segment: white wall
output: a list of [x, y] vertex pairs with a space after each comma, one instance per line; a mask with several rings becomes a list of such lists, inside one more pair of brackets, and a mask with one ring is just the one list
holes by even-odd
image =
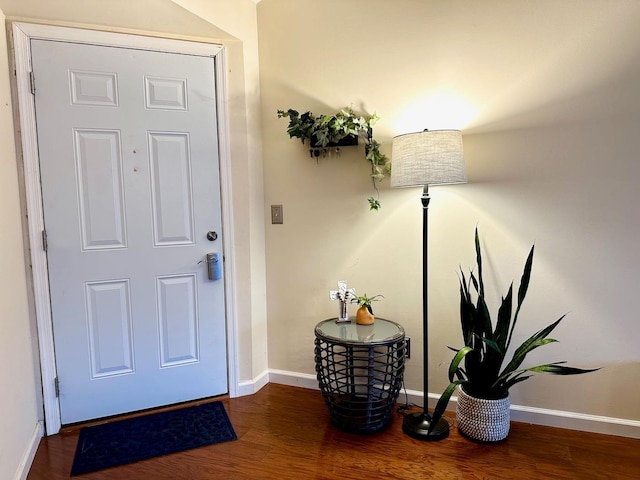
[[383, 0], [262, 0], [258, 5], [265, 170], [265, 205], [284, 204], [284, 225], [266, 225], [269, 338], [269, 367], [275, 369], [313, 375], [313, 326], [337, 313], [327, 294], [341, 278], [361, 292], [386, 295], [375, 307], [376, 314], [403, 323], [415, 346], [405, 376], [407, 388], [422, 391], [421, 344], [421, 213], [419, 189], [390, 190], [387, 180], [381, 190], [382, 210], [369, 213], [366, 200], [371, 193], [362, 147], [342, 149], [341, 157], [313, 160], [298, 140], [286, 137], [287, 120], [275, 118], [277, 108], [329, 114], [348, 104], [382, 117], [374, 132], [389, 155], [392, 136], [422, 129], [457, 128], [463, 129], [469, 184], [431, 188], [430, 229], [430, 392], [438, 394], [444, 389], [451, 353], [445, 346], [460, 346], [457, 269], [474, 265], [473, 230], [479, 226], [486, 262], [486, 283], [497, 286], [493, 310], [512, 279], [518, 283], [529, 247], [536, 244], [532, 281], [517, 334], [520, 340], [570, 311], [554, 335], [560, 342], [533, 353], [531, 362], [566, 360], [579, 367], [604, 367], [600, 372], [568, 378], [539, 375], [512, 389], [513, 404], [640, 421], [640, 353], [636, 344], [640, 329], [635, 305], [640, 237], [639, 188], [640, 66], [640, 3], [634, 1], [565, 0], [561, 2], [512, 0], [391, 1]]
[[0, 12], [3, 27], [0, 37], [0, 61], [5, 67], [0, 69], [0, 156], [0, 347], [0, 405], [0, 479], [13, 479], [38, 428], [39, 409], [36, 372], [27, 294], [27, 269], [24, 262], [20, 201], [18, 185], [18, 167], [15, 155], [11, 101], [6, 38], [4, 34], [4, 15]]

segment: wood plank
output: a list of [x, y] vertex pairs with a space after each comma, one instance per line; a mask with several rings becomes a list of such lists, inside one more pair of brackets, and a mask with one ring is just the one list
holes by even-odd
[[[352, 480], [371, 479], [462, 479], [473, 478], [498, 480], [520, 478], [553, 480], [576, 479], [640, 479], [640, 440], [513, 422], [507, 441], [495, 445], [479, 444], [464, 437], [453, 427], [449, 438], [439, 442], [422, 442], [404, 435], [401, 428], [402, 416], [396, 412], [391, 427], [375, 434], [359, 434], [344, 432], [332, 425], [319, 391], [273, 384], [269, 384], [255, 395], [222, 400], [238, 437], [237, 441], [213, 445], [76, 477], [91, 480], [151, 479], [156, 480], [200, 480], [218, 478], [238, 480], [273, 479], [283, 480], [330, 479]], [[79, 432], [73, 431], [42, 439], [27, 480], [68, 480]], [[449, 412], [449, 419], [452, 423], [454, 414]]]

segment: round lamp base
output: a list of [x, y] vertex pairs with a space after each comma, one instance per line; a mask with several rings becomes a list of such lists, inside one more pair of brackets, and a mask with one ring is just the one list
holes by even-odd
[[447, 438], [449, 434], [449, 425], [447, 421], [441, 418], [432, 428], [431, 425], [431, 418], [428, 414], [420, 413], [416, 413], [405, 416], [402, 428], [404, 433], [413, 438], [425, 441], [437, 441]]

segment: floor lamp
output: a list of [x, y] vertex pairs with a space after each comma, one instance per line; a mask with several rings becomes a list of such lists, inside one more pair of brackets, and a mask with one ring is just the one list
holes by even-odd
[[401, 135], [393, 138], [391, 182], [391, 187], [408, 187], [423, 186], [423, 194], [421, 199], [423, 208], [423, 379], [423, 412], [406, 415], [403, 421], [403, 430], [407, 435], [420, 440], [432, 441], [446, 438], [449, 433], [449, 424], [442, 418], [436, 425], [431, 425], [431, 416], [428, 412], [428, 246], [428, 207], [430, 199], [428, 185], [466, 183], [461, 132], [456, 130], [440, 130], [430, 131], [426, 130], [420, 132]]

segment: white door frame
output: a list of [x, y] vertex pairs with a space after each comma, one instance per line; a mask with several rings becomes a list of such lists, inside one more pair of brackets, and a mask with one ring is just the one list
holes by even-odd
[[31, 93], [31, 64], [30, 39], [54, 40], [110, 46], [127, 47], [173, 53], [192, 54], [212, 57], [215, 63], [221, 193], [222, 220], [224, 232], [223, 245], [225, 256], [225, 299], [227, 342], [227, 360], [229, 395], [236, 398], [239, 390], [238, 373], [237, 323], [235, 304], [235, 265], [232, 215], [231, 168], [230, 156], [224, 47], [220, 45], [98, 31], [16, 22], [12, 26], [17, 91], [28, 225], [28, 230], [36, 319], [37, 324], [46, 432], [47, 436], [58, 433], [61, 427], [60, 409], [56, 391], [56, 369], [46, 253], [43, 248], [44, 221], [39, 166], [34, 97]]

